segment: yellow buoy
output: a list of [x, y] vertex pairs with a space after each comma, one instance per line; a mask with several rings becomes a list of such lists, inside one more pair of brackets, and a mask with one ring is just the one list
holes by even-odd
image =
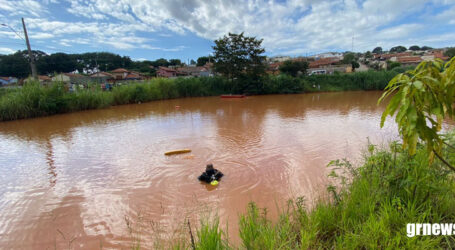
[[218, 181], [217, 180], [213, 180], [210, 184], [213, 186], [214, 186], [218, 185]]
[[166, 152], [165, 155], [172, 155], [177, 154], [188, 153], [192, 151], [189, 149], [180, 149], [182, 150], [177, 150]]

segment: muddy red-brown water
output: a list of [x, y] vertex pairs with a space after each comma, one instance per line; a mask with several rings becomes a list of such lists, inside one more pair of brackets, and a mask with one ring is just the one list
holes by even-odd
[[[150, 246], [157, 235], [172, 235], [189, 217], [196, 225], [196, 217], [208, 211], [219, 216], [222, 225], [228, 224], [230, 236], [238, 239], [238, 214], [246, 210], [248, 202], [255, 201], [261, 207], [269, 207], [271, 218], [276, 212], [276, 206], [291, 198], [302, 196], [310, 203], [323, 193], [328, 182], [326, 165], [330, 160], [344, 158], [357, 162], [361, 161], [361, 154], [369, 139], [374, 144], [383, 145], [397, 137], [396, 127], [390, 118], [381, 130], [379, 124], [383, 107], [376, 104], [382, 92], [341, 92], [291, 95], [255, 96], [244, 99], [223, 99], [216, 97], [179, 99], [113, 107], [108, 109], [87, 111], [41, 118], [0, 123], [0, 248], [24, 249], [71, 248], [75, 249], [126, 248], [140, 240], [142, 246]], [[218, 187], [203, 185], [196, 178], [210, 162], [225, 174]], [[184, 148], [192, 149], [190, 154], [164, 156], [164, 152]], [[154, 227], [152, 234], [147, 227]]]

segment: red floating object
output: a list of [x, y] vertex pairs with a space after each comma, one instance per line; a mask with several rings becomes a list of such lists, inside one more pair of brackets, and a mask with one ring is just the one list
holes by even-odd
[[224, 98], [244, 98], [247, 96], [243, 95], [222, 95], [219, 97]]

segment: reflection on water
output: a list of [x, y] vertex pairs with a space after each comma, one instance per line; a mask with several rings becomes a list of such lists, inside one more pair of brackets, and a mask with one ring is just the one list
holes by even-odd
[[[245, 210], [247, 202], [253, 201], [270, 208], [273, 217], [276, 204], [293, 197], [304, 196], [309, 203], [323, 193], [327, 172], [326, 165], [330, 160], [345, 157], [357, 162], [368, 137], [374, 144], [382, 144], [396, 137], [395, 125], [388, 121], [383, 130], [379, 129], [379, 121], [383, 107], [375, 105], [380, 92], [344, 92], [295, 95], [259, 96], [236, 100], [226, 100], [215, 97], [181, 99], [122, 106], [101, 110], [74, 113], [35, 119], [0, 123], [0, 165], [2, 169], [0, 176], [0, 248], [67, 248], [70, 243], [72, 248], [91, 248], [128, 246], [131, 240], [124, 218], [139, 214], [169, 231], [176, 225], [180, 225], [186, 216], [192, 219], [204, 209], [211, 209], [220, 215], [222, 224], [228, 222], [231, 236], [237, 229], [237, 214]], [[209, 161], [226, 175], [218, 186], [212, 187], [198, 183], [197, 178]], [[192, 154], [165, 157], [163, 152], [183, 148], [192, 148]], [[144, 233], [142, 240], [146, 243], [152, 239]]]

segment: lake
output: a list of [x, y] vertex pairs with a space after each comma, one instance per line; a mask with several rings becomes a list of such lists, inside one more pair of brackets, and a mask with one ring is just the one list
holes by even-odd
[[[172, 238], [188, 217], [195, 227], [200, 216], [218, 215], [223, 228], [228, 222], [230, 235], [236, 238], [238, 215], [246, 210], [248, 202], [255, 201], [261, 207], [268, 207], [271, 219], [277, 214], [277, 206], [285, 205], [285, 200], [303, 196], [310, 208], [315, 200], [325, 196], [325, 187], [329, 182], [327, 175], [330, 171], [326, 166], [330, 160], [346, 158], [359, 165], [368, 141], [381, 146], [397, 138], [397, 129], [391, 118], [381, 130], [379, 124], [384, 105], [376, 105], [381, 92], [360, 92], [321, 93], [289, 95], [254, 96], [243, 99], [223, 99], [215, 97], [178, 99], [115, 107], [33, 119], [0, 123], [0, 248], [23, 248], [28, 249], [65, 248], [86, 249], [127, 247], [140, 236], [143, 247], [151, 244], [156, 236]], [[217, 187], [201, 184], [196, 178], [204, 171], [206, 163], [211, 163], [225, 174]], [[165, 157], [165, 151], [190, 148], [192, 153]]]

